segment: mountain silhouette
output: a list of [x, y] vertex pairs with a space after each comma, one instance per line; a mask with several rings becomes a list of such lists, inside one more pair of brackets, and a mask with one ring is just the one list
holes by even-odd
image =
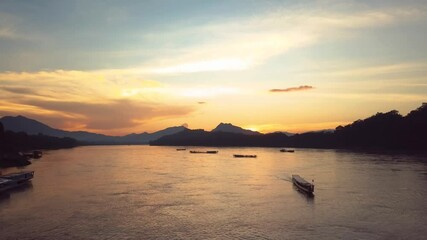
[[211, 131], [212, 132], [222, 132], [235, 133], [247, 135], [260, 135], [260, 133], [258, 132], [245, 129], [241, 128], [242, 127], [235, 126], [229, 123], [220, 123], [216, 128]]
[[63, 137], [73, 138], [82, 143], [91, 144], [146, 144], [150, 141], [157, 139], [163, 136], [176, 133], [187, 128], [183, 127], [184, 126], [172, 127], [152, 133], [131, 134], [124, 136], [111, 136], [100, 134], [83, 131], [67, 131], [53, 128], [45, 124], [35, 120], [21, 116], [11, 117], [13, 116], [4, 116], [0, 121], [3, 125], [5, 130], [16, 132], [24, 132], [30, 135], [36, 135], [41, 134], [49, 136], [58, 137], [62, 138]]
[[423, 102], [423, 105], [417, 109], [412, 111], [405, 117], [401, 115], [395, 110], [385, 113], [378, 113], [370, 117], [363, 120], [358, 120], [345, 126], [339, 126], [333, 131], [328, 130], [303, 133], [290, 136], [280, 132], [268, 134], [247, 135], [242, 133], [217, 131], [208, 132], [201, 130], [187, 130], [176, 134], [165, 136], [150, 142], [151, 145], [166, 145], [183, 146], [187, 145], [206, 146], [248, 146], [271, 147], [296, 147], [319, 148], [372, 149], [411, 150], [427, 150], [427, 104]]
[[138, 134], [134, 133], [120, 137], [114, 137], [118, 139], [118, 142], [127, 143], [133, 143], [146, 144], [153, 140], [155, 140], [161, 137], [177, 133], [187, 129], [183, 126], [177, 126], [173, 127], [170, 127], [156, 132], [150, 133], [145, 132], [143, 133]]
[[15, 117], [10, 116], [6, 116], [0, 119], [4, 126], [5, 130], [16, 132], [24, 132], [30, 135], [36, 135], [40, 134], [57, 137], [68, 137], [73, 138], [79, 141], [86, 142], [92, 142], [97, 143], [110, 142], [114, 141], [114, 137], [108, 136], [101, 134], [92, 133], [83, 131], [66, 131], [58, 129], [55, 129], [45, 124], [35, 120], [20, 115]]
[[178, 133], [162, 137], [157, 140], [151, 141], [149, 145], [158, 145], [181, 146], [185, 145], [190, 146], [245, 146], [249, 147], [264, 146], [270, 146], [281, 147], [283, 142], [289, 137], [284, 134], [279, 133], [263, 134], [249, 135], [240, 133], [236, 133], [219, 131], [213, 131], [209, 132], [201, 129], [195, 130], [187, 129]]
[[[21, 116], [13, 117], [7, 116], [0, 119], [0, 128], [5, 128], [0, 133], [4, 135], [10, 131], [43, 137], [49, 136], [68, 139], [61, 140], [63, 144], [69, 146], [75, 145], [74, 138], [81, 144], [132, 144], [173, 145], [180, 146], [184, 145], [205, 146], [248, 146], [271, 147], [294, 147], [372, 149], [392, 149], [427, 150], [427, 104], [423, 103], [420, 107], [403, 116], [395, 110], [384, 113], [378, 113], [365, 119], [356, 121], [345, 126], [338, 126], [334, 131], [330, 130], [315, 131], [288, 136], [288, 133], [280, 132], [265, 134], [244, 129], [229, 123], [221, 123], [210, 132], [202, 130], [191, 130], [182, 126], [172, 127], [152, 133], [131, 134], [123, 136], [111, 136], [81, 131], [67, 131], [56, 129], [35, 120]], [[52, 140], [46, 138], [42, 141], [50, 141], [54, 145]]]

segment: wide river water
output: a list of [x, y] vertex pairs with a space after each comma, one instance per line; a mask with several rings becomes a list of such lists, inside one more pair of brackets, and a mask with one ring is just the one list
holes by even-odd
[[[277, 148], [217, 148], [219, 154], [191, 154], [187, 151], [176, 151], [174, 147], [124, 146], [90, 146], [64, 150], [46, 151], [41, 159], [35, 160], [26, 169], [35, 171], [35, 176], [31, 183], [0, 196], [0, 239], [427, 239], [427, 160], [425, 155], [398, 155], [372, 154], [333, 150], [296, 149], [295, 153], [281, 153]], [[290, 180], [292, 174], [298, 174], [307, 179], [315, 181], [315, 196], [311, 198], [297, 191]], [[233, 158], [233, 154], [256, 154], [258, 158]], [[215, 148], [192, 148], [199, 150], [215, 150]], [[4, 173], [17, 170], [8, 168]]]

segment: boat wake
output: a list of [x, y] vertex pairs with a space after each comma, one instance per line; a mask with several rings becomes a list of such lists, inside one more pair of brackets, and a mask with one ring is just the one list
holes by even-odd
[[284, 176], [276, 176], [276, 178], [277, 178], [284, 181], [292, 182], [292, 178], [291, 175], [288, 175]]

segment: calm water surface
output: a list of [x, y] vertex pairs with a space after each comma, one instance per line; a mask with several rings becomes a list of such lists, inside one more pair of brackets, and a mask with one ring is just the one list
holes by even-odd
[[[365, 154], [332, 150], [297, 149], [295, 153], [280, 153], [278, 149], [262, 148], [220, 148], [217, 155], [193, 154], [176, 151], [174, 147], [124, 146], [95, 146], [45, 152], [42, 159], [34, 161], [27, 169], [35, 170], [35, 177], [31, 184], [0, 196], [0, 239], [7, 239], [427, 239], [427, 161], [423, 156]], [[315, 179], [315, 198], [309, 198], [295, 189], [290, 181], [290, 175], [297, 173], [309, 180]], [[258, 158], [238, 159], [231, 157], [235, 154], [257, 154]], [[208, 150], [201, 148], [191, 149]]]

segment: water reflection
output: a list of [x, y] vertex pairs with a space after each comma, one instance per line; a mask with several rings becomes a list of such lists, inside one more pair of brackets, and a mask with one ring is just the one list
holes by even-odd
[[19, 186], [9, 190], [7, 191], [12, 194], [17, 193], [28, 191], [33, 191], [34, 186], [33, 185], [32, 181], [29, 181], [24, 183]]
[[312, 193], [308, 193], [304, 191], [303, 191], [297, 187], [293, 184], [292, 183], [292, 188], [309, 203], [314, 204], [315, 196], [316, 195]]
[[[32, 185], [9, 194], [7, 200], [0, 200], [0, 222], [2, 239], [183, 239], [388, 239], [420, 239], [426, 235], [427, 209], [424, 202], [427, 197], [426, 178], [427, 166], [417, 161], [418, 157], [363, 154], [330, 150], [299, 149], [293, 154], [284, 154], [273, 148], [221, 148], [217, 154], [190, 154], [184, 151], [176, 151], [175, 147], [126, 146], [92, 146], [53, 151], [28, 167], [36, 172]], [[307, 179], [316, 179], [315, 196], [308, 196], [298, 190], [291, 181], [291, 174], [299, 174]], [[235, 152], [243, 154], [256, 154], [257, 158], [232, 158]]]
[[10, 189], [0, 193], [0, 204], [3, 202], [10, 201], [11, 197], [12, 196], [16, 194], [22, 193], [28, 191], [32, 191], [33, 189], [33, 185], [31, 181], [24, 183], [19, 186], [12, 189]]

